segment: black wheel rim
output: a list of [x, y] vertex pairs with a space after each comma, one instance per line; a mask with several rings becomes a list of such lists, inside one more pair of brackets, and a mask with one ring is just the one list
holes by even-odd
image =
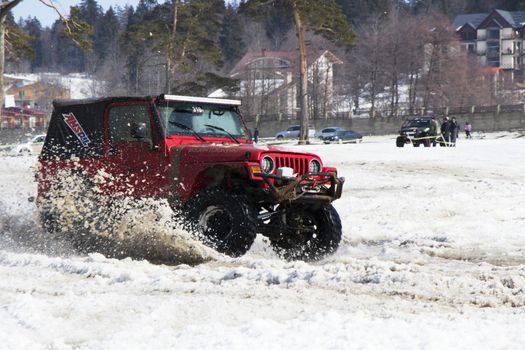
[[198, 225], [201, 231], [207, 239], [216, 244], [227, 239], [231, 236], [233, 229], [233, 218], [229, 212], [220, 207], [210, 206], [202, 212], [199, 218]]
[[300, 248], [301, 247], [305, 247], [317, 238], [319, 226], [315, 217], [307, 211], [302, 210], [288, 215], [288, 227], [287, 232], [284, 238], [290, 247]]

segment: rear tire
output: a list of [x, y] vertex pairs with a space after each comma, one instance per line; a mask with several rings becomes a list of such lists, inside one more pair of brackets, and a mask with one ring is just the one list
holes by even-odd
[[319, 260], [336, 251], [342, 238], [342, 225], [338, 214], [334, 207], [330, 204], [325, 204], [318, 206], [296, 205], [290, 208], [286, 215], [287, 225], [278, 239], [273, 239], [270, 241], [273, 249], [281, 257], [286, 260], [295, 260], [312, 261]]
[[219, 187], [214, 187], [202, 191], [189, 200], [184, 209], [185, 223], [186, 228], [195, 233], [200, 240], [206, 245], [213, 248], [219, 252], [234, 257], [238, 257], [244, 255], [250, 248], [255, 240], [257, 229], [257, 212], [244, 195], [235, 193]]

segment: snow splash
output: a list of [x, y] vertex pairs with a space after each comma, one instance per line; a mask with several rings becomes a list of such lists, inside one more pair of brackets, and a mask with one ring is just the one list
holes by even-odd
[[[123, 258], [130, 257], [134, 259], [147, 260], [153, 263], [174, 265], [183, 264], [194, 265], [216, 259], [220, 254], [202, 244], [178, 224], [177, 216], [165, 201], [149, 199], [136, 199], [125, 196], [114, 198], [102, 195], [96, 187], [86, 185], [85, 178], [79, 177], [68, 172], [60, 172], [51, 186], [49, 198], [40, 201], [33, 213], [24, 213], [13, 215], [0, 205], [0, 246], [11, 250], [65, 256], [73, 254], [100, 253], [110, 258]], [[97, 183], [107, 180], [101, 177]]]

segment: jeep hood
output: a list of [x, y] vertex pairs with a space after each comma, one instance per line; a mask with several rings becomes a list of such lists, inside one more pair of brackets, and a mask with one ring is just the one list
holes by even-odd
[[169, 148], [169, 153], [173, 156], [179, 156], [183, 159], [208, 162], [235, 162], [250, 161], [254, 162], [259, 161], [263, 154], [289, 154], [300, 155], [315, 158], [319, 158], [315, 155], [307, 152], [297, 152], [271, 146], [257, 146], [253, 144], [187, 144], [185, 145], [174, 145]]

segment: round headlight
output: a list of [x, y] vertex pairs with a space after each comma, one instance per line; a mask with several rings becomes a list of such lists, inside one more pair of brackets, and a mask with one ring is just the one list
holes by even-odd
[[309, 168], [309, 172], [313, 173], [317, 173], [321, 171], [321, 165], [319, 161], [315, 159], [313, 159], [310, 161]]
[[273, 159], [269, 156], [265, 156], [262, 160], [261, 163], [261, 167], [264, 173], [269, 174], [274, 170], [274, 166], [275, 166]]

